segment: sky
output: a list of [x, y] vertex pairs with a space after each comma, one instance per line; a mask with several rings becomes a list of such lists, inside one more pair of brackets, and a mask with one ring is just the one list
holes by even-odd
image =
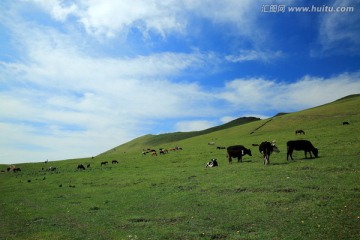
[[0, 162], [5, 164], [50, 161], [94, 156], [142, 135], [201, 130], [222, 124], [240, 117], [251, 116], [269, 118], [280, 112], [294, 112], [327, 103], [348, 95], [360, 93], [360, 0], [160, 0], [1, 0], [0, 8]]

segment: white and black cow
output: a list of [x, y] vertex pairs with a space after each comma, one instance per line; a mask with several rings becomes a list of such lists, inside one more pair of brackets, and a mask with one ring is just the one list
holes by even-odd
[[242, 157], [247, 154], [247, 155], [252, 156], [251, 151], [252, 150], [248, 149], [241, 145], [236, 145], [234, 146], [229, 146], [227, 149], [227, 151], [228, 155], [227, 155], [229, 163], [232, 163], [232, 157], [234, 157], [238, 158], [238, 162], [242, 162]]
[[304, 151], [305, 155], [305, 158], [307, 158], [307, 152], [311, 153], [310, 154], [311, 159], [313, 153], [315, 157], [318, 157], [318, 149], [314, 147], [310, 141], [306, 140], [292, 140], [287, 142], [287, 161], [290, 155], [291, 160], [293, 160], [292, 154], [294, 150], [300, 151]]
[[270, 156], [273, 151], [278, 153], [279, 152], [280, 152], [275, 143], [271, 143], [267, 141], [263, 142], [259, 145], [259, 152], [263, 154], [264, 160], [264, 165], [266, 165], [270, 164]]
[[53, 171], [57, 170], [57, 168], [53, 166], [50, 166], [48, 169], [48, 171]]
[[206, 168], [209, 167], [217, 167], [218, 165], [217, 159], [213, 159], [215, 158], [211, 159], [211, 161], [206, 164]]

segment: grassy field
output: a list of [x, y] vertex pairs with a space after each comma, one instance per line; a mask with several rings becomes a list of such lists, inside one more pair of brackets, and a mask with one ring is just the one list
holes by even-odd
[[[0, 174], [0, 239], [335, 239], [360, 239], [360, 188], [359, 184], [360, 130], [360, 96], [356, 95], [322, 106], [298, 112], [228, 128], [173, 142], [164, 143], [158, 136], [147, 135], [92, 158], [76, 159], [45, 163], [17, 164], [23, 170], [17, 173], [7, 172]], [[286, 161], [286, 141], [294, 139], [309, 139], [319, 150], [319, 159], [304, 159], [304, 152], [294, 152], [294, 161]], [[226, 146], [243, 144], [252, 150], [253, 156], [245, 156], [243, 163], [227, 164], [226, 150], [217, 150], [216, 146]], [[270, 157], [270, 166], [264, 166], [262, 158], [257, 148], [251, 144], [275, 140], [281, 152]], [[142, 148], [171, 148], [180, 145], [184, 150], [172, 151], [168, 154], [155, 157], [141, 154]], [[205, 164], [212, 158], [218, 158], [219, 167], [206, 169]], [[79, 163], [92, 165], [84, 171], [75, 169]], [[295, 135], [296, 129], [303, 129], [307, 135]], [[57, 166], [57, 170], [53, 172], [45, 171], [50, 166]], [[108, 165], [100, 167], [101, 161], [111, 161]], [[119, 160], [119, 164], [110, 164], [113, 159]], [[349, 121], [350, 125], [343, 126], [342, 121]], [[215, 141], [215, 145], [207, 144]], [[171, 136], [165, 136], [171, 141]], [[0, 168], [5, 170], [7, 165]]]

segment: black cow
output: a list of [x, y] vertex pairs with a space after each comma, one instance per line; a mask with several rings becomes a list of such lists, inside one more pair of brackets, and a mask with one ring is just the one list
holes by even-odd
[[302, 135], [301, 134], [305, 135], [305, 131], [303, 130], [296, 130], [295, 132], [296, 136], [298, 134]]
[[272, 143], [265, 141], [266, 142], [262, 142], [259, 146], [259, 152], [263, 154], [264, 160], [264, 165], [266, 165], [270, 164], [270, 156], [273, 151], [277, 152], [281, 152], [279, 150], [274, 143]]
[[238, 158], [238, 162], [242, 162], [242, 157], [247, 154], [250, 156], [252, 156], [251, 151], [252, 150], [248, 149], [241, 145], [236, 145], [234, 146], [229, 146], [227, 149], [227, 151], [228, 155], [227, 155], [229, 163], [232, 163], [232, 157], [234, 157]]
[[108, 161], [103, 161], [105, 162], [101, 162], [101, 166], [109, 164], [108, 163]]
[[85, 170], [85, 166], [83, 164], [79, 164], [77, 167], [78, 170]]
[[291, 160], [293, 160], [292, 154], [294, 150], [301, 151], [303, 150], [305, 154], [305, 158], [307, 158], [307, 152], [311, 153], [310, 154], [311, 159], [313, 153], [315, 157], [318, 157], [318, 149], [314, 147], [310, 141], [306, 140], [294, 140], [292, 141], [288, 141], [287, 144], [287, 161], [290, 155]]
[[347, 122], [343, 122], [343, 125], [349, 125], [351, 123]]
[[206, 168], [209, 167], [217, 167], [218, 166], [217, 159], [211, 159], [211, 161], [207, 163]]
[[117, 164], [120, 163], [116, 160], [112, 160], [112, 164]]

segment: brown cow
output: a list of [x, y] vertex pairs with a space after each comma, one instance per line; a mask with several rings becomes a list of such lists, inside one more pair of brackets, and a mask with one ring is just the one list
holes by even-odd
[[237, 145], [233, 146], [229, 146], [227, 149], [227, 151], [228, 155], [227, 155], [229, 163], [231, 164], [232, 162], [232, 157], [234, 157], [238, 158], [238, 162], [242, 162], [242, 157], [247, 154], [250, 156], [252, 156], [251, 151], [252, 150], [248, 149], [241, 145]]

